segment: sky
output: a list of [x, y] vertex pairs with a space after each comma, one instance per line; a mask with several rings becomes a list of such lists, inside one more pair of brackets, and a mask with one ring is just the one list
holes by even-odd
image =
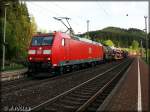
[[145, 29], [145, 23], [144, 16], [148, 16], [148, 2], [144, 1], [146, 2], [140, 1], [141, 2], [136, 1], [128, 2], [130, 1], [122, 2], [117, 2], [113, 1], [111, 2], [91, 1], [85, 1], [87, 2], [81, 1], [61, 1], [63, 2], [57, 1], [58, 2], [52, 1], [26, 1], [27, 6], [30, 16], [34, 16], [36, 22], [38, 27], [38, 30], [46, 30], [47, 32], [52, 31], [66, 31], [66, 27], [59, 21], [58, 21], [52, 18], [55, 17], [67, 17], [71, 18], [69, 21], [75, 33], [83, 33], [87, 31], [87, 20], [89, 20], [89, 31], [100, 30], [102, 29], [110, 26], [124, 28], [126, 29], [131, 28], [137, 28], [142, 30]]

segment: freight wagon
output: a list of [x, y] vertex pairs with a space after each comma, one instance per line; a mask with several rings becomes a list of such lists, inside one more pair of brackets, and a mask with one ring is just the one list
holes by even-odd
[[113, 60], [113, 49], [110, 47], [106, 45], [103, 45], [104, 49], [104, 60], [108, 62]]
[[127, 57], [127, 56], [124, 51], [116, 48], [117, 49], [113, 49], [113, 59], [115, 60], [119, 60]]

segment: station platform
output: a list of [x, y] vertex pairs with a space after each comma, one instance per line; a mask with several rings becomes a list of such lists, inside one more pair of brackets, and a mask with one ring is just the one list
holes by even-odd
[[110, 94], [106, 100], [100, 107], [98, 110], [99, 111], [108, 111], [125, 112], [150, 112], [150, 96], [149, 98], [150, 92], [150, 80], [149, 71], [149, 67], [141, 58], [137, 57], [136, 57], [131, 65], [128, 69], [125, 74], [119, 82], [119, 83], [114, 89], [112, 92], [112, 94]]
[[26, 75], [24, 74], [27, 70], [27, 68], [22, 68], [24, 69], [21, 69], [9, 71], [2, 72], [0, 73], [1, 81], [6, 81], [18, 79], [23, 77]]

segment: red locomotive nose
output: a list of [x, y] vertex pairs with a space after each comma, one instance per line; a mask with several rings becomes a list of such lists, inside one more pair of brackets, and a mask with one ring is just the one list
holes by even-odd
[[51, 61], [51, 52], [52, 54], [51, 50], [51, 46], [33, 46], [35, 47], [30, 47], [29, 52], [30, 50], [28, 57], [29, 55], [28, 60], [31, 62], [47, 62]]
[[29, 57], [29, 60], [32, 60], [32, 57]]
[[42, 54], [42, 47], [39, 47], [37, 50], [37, 54]]

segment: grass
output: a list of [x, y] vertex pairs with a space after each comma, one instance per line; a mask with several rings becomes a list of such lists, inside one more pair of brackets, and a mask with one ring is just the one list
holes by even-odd
[[150, 65], [150, 57], [148, 57], [148, 61], [146, 61], [146, 57], [141, 58], [149, 65]]
[[146, 59], [146, 52], [144, 52], [144, 56], [142, 58], [149, 66], [150, 64], [150, 49], [148, 49], [148, 62]]
[[0, 71], [10, 71], [17, 70], [25, 68], [24, 66], [20, 64], [13, 63], [11, 64], [8, 66], [9, 65], [5, 66], [5, 69]]

